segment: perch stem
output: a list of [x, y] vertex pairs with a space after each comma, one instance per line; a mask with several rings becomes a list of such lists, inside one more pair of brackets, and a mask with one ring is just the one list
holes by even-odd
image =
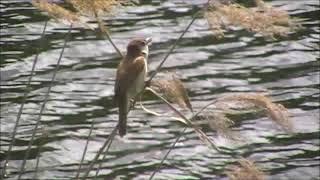
[[86, 144], [84, 149], [83, 152], [79, 165], [77, 173], [75, 177], [75, 179], [78, 179], [79, 177], [81, 168], [86, 154], [88, 147], [90, 139], [94, 126], [94, 121], [92, 121], [89, 133], [87, 137]]
[[[110, 148], [113, 140], [114, 139], [113, 137], [110, 141], [110, 142], [107, 147], [104, 153], [104, 157], [103, 155], [102, 160], [105, 159], [108, 151], [109, 151]], [[93, 179], [97, 179], [97, 177], [101, 168], [102, 164], [102, 161], [99, 163], [99, 165], [96, 171], [95, 178]]]
[[89, 166], [86, 170], [82, 178], [82, 179], [86, 179], [90, 172], [93, 167], [97, 161], [99, 157], [103, 152], [105, 148], [109, 145], [110, 146], [116, 134], [118, 128], [117, 127], [119, 126], [115, 126], [108, 138], [103, 145], [99, 150], [96, 155], [90, 163]]

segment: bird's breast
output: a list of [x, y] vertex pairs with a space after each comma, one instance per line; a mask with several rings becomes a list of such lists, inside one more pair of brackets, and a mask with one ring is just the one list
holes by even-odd
[[147, 67], [147, 63], [146, 58], [144, 61], [145, 65], [143, 71], [141, 71], [138, 75], [136, 79], [133, 83], [133, 84], [128, 90], [128, 95], [130, 99], [135, 97], [138, 93], [142, 91], [144, 87], [147, 73], [148, 69]]

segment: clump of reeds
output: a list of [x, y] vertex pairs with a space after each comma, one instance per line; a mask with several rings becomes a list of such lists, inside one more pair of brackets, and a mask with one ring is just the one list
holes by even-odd
[[191, 111], [193, 111], [192, 106], [189, 99], [187, 91], [180, 79], [174, 74], [173, 75], [172, 73], [171, 78], [165, 78], [154, 80], [151, 83], [151, 87], [159, 93], [163, 95], [168, 101], [178, 104], [181, 108], [187, 108]]
[[60, 6], [53, 3], [49, 3], [48, 1], [44, 0], [33, 0], [32, 3], [36, 8], [42, 11], [47, 12], [49, 16], [57, 20], [67, 21], [70, 23], [74, 23], [79, 21], [79, 17], [74, 13]]
[[255, 106], [264, 110], [265, 114], [269, 116], [273, 121], [279, 125], [284, 129], [288, 131], [292, 131], [293, 129], [293, 125], [289, 118], [289, 114], [288, 111], [283, 105], [275, 103], [272, 102], [272, 99], [267, 97], [262, 94], [256, 93], [244, 93], [242, 94], [238, 94], [230, 95], [219, 98], [220, 103], [221, 102], [227, 102], [229, 101], [234, 102], [238, 102], [244, 106]]
[[239, 166], [231, 166], [229, 171], [226, 172], [226, 173], [230, 180], [265, 180], [265, 174], [251, 161], [247, 159], [241, 158], [243, 159], [238, 160]]
[[277, 36], [287, 36], [291, 32], [299, 27], [298, 23], [291, 18], [286, 11], [277, 9], [266, 3], [261, 0], [255, 0], [256, 7], [249, 8], [239, 4], [235, 3], [222, 4], [215, 1], [210, 2], [205, 15], [210, 27], [217, 36], [223, 36], [223, 30], [227, 29], [231, 26], [240, 26], [251, 32], [259, 33], [267, 37], [274, 38]]

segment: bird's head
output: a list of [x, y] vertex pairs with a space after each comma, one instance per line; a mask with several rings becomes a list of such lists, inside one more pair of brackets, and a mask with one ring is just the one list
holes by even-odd
[[148, 46], [149, 46], [152, 40], [151, 38], [144, 38], [146, 39], [141, 38], [137, 38], [130, 41], [127, 47], [127, 56], [133, 58], [143, 55], [146, 59], [147, 58], [149, 54], [149, 50]]

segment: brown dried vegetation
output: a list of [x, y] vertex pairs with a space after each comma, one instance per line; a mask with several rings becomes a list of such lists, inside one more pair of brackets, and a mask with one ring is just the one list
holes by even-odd
[[292, 123], [289, 118], [289, 114], [287, 110], [283, 105], [275, 103], [273, 103], [271, 99], [267, 97], [262, 94], [256, 93], [248, 93], [244, 94], [238, 94], [230, 95], [223, 97], [219, 98], [219, 101], [222, 102], [232, 101], [236, 101], [240, 103], [244, 106], [253, 106], [253, 105], [264, 110], [264, 111], [273, 121], [279, 125], [284, 129], [287, 131], [292, 131], [293, 127]]
[[265, 174], [251, 161], [243, 158], [238, 161], [239, 165], [240, 166], [234, 166], [230, 167], [230, 170], [226, 172], [226, 173], [230, 180], [265, 180]]
[[154, 80], [151, 83], [151, 87], [159, 93], [163, 95], [168, 101], [178, 104], [179, 106], [183, 108], [187, 108], [191, 111], [194, 111], [192, 110], [192, 106], [189, 99], [188, 94], [183, 84], [179, 78], [175, 75], [172, 75], [170, 79], [168, 78], [166, 78]]
[[47, 1], [43, 0], [33, 0], [32, 3], [36, 8], [42, 11], [47, 12], [49, 16], [57, 20], [61, 20], [63, 21], [65, 20], [69, 22], [69, 23], [73, 23], [79, 21], [79, 17], [74, 13], [60, 6], [53, 3], [48, 3]]
[[251, 32], [259, 33], [266, 37], [274, 38], [277, 36], [287, 36], [291, 32], [299, 28], [299, 25], [290, 17], [286, 11], [277, 9], [266, 3], [261, 0], [255, 0], [256, 7], [248, 8], [236, 3], [223, 4], [216, 1], [210, 1], [208, 9], [205, 13], [205, 16], [211, 28], [217, 37], [223, 36], [223, 29], [227, 29], [231, 26], [240, 26]]
[[229, 118], [228, 118], [226, 114], [222, 112], [218, 112], [211, 111], [207, 112], [204, 112], [206, 118], [209, 124], [210, 128], [214, 130], [220, 135], [229, 139], [237, 140], [236, 139], [236, 138], [232, 132], [231, 130], [231, 126], [234, 125], [234, 121], [233, 121]]
[[[237, 141], [242, 140], [240, 136], [231, 131], [231, 126], [234, 125], [234, 121], [227, 116], [232, 113], [234, 115], [249, 112], [251, 113], [261, 109], [276, 123], [281, 126], [281, 128], [288, 132], [293, 132], [293, 125], [289, 118], [289, 114], [287, 110], [283, 105], [271, 102], [273, 100], [269, 98], [260, 93], [242, 93], [240, 94], [235, 94], [227, 95], [223, 96], [212, 102], [210, 106], [202, 109], [195, 120], [205, 120], [209, 124], [210, 128], [217, 132], [219, 136], [220, 135], [226, 138]], [[214, 105], [211, 109], [211, 105]]]
[[73, 5], [73, 7], [77, 9], [80, 13], [81, 14], [91, 16], [95, 16], [99, 14], [111, 14], [112, 12], [115, 8], [124, 4], [126, 4], [129, 2], [126, 0], [68, 0], [66, 1]]
[[115, 8], [125, 4], [130, 4], [128, 0], [65, 0], [69, 3], [79, 12], [75, 13], [68, 10], [54, 3], [49, 3], [48, 1], [44, 0], [33, 0], [32, 3], [34, 6], [40, 10], [47, 12], [49, 16], [59, 20], [66, 20], [72, 23], [79, 21], [80, 14], [83, 15], [88, 15], [94, 17], [95, 17], [103, 13], [106, 14], [111, 14], [112, 12]]

